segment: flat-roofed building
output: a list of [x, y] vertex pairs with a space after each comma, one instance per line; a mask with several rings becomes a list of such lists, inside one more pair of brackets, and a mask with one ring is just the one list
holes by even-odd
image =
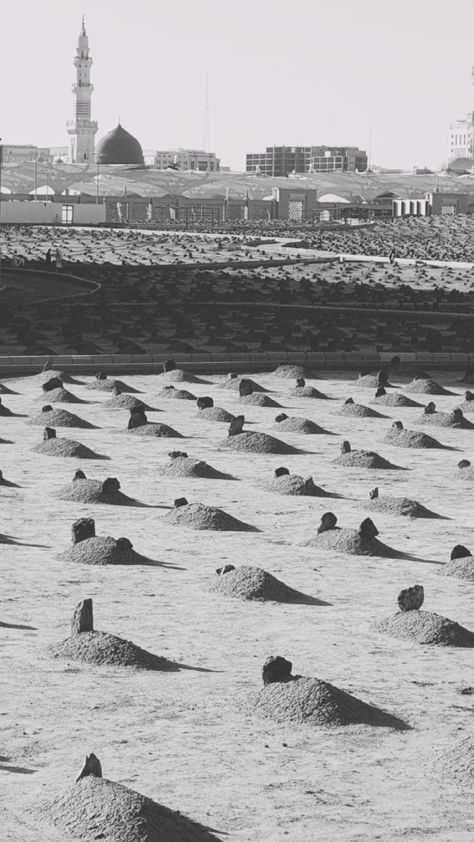
[[368, 165], [367, 152], [356, 147], [300, 146], [273, 146], [267, 147], [265, 153], [247, 153], [246, 158], [246, 172], [277, 177], [285, 177], [292, 173], [323, 172], [362, 172], [366, 170]]
[[165, 169], [170, 167], [174, 167], [180, 170], [203, 172], [220, 172], [220, 160], [215, 153], [197, 149], [190, 149], [178, 148], [180, 149], [160, 150], [153, 151], [147, 149], [146, 161], [153, 164], [157, 169]]

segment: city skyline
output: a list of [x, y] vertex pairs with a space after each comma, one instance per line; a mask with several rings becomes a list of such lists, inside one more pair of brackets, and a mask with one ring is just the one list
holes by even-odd
[[[363, 0], [355, 7], [343, 0], [336, 20], [326, 4], [302, 1], [290, 19], [287, 3], [262, 0], [256, 5], [244, 0], [236, 7], [223, 8], [216, 0], [203, 0], [197, 5], [183, 0], [178, 21], [171, 15], [164, 15], [150, 0], [103, 2], [99, 7], [88, 0], [69, 3], [67, 16], [58, 0], [48, 0], [39, 7], [29, 3], [28, 28], [23, 28], [21, 56], [14, 39], [6, 39], [0, 58], [1, 77], [12, 81], [3, 89], [1, 134], [5, 143], [32, 143], [42, 146], [67, 144], [65, 122], [73, 116], [74, 54], [84, 12], [92, 57], [93, 117], [99, 124], [98, 139], [119, 122], [139, 139], [144, 148], [203, 147], [206, 74], [209, 80], [210, 116], [210, 149], [219, 155], [223, 164], [243, 171], [246, 155], [274, 143], [281, 145], [354, 145], [369, 150], [372, 162], [388, 167], [437, 166], [447, 158], [448, 125], [472, 109], [471, 67], [474, 55], [468, 39], [474, 18], [474, 7], [465, 0], [453, 4], [400, 1], [395, 10], [374, 0]], [[19, 8], [10, 7], [4, 13], [5, 25], [18, 32], [25, 17]], [[466, 24], [456, 32], [456, 44], [446, 41], [447, 11], [455, 19], [463, 18]], [[42, 96], [34, 92], [40, 83]]]

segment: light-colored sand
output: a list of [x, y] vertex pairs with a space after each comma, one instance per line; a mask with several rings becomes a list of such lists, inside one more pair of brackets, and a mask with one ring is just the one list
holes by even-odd
[[[3, 804], [3, 842], [58, 842], [49, 830], [40, 829], [25, 813], [25, 804], [51, 797], [71, 786], [86, 752], [96, 751], [107, 776], [212, 828], [228, 842], [371, 842], [378, 837], [383, 842], [472, 842], [472, 809], [464, 791], [453, 781], [428, 781], [433, 747], [440, 754], [472, 731], [472, 697], [459, 695], [456, 688], [472, 683], [472, 649], [421, 645], [372, 632], [370, 622], [395, 610], [397, 592], [419, 581], [429, 594], [429, 607], [469, 629], [474, 627], [474, 585], [438, 573], [456, 543], [474, 546], [471, 487], [455, 478], [458, 459], [473, 457], [467, 432], [444, 428], [442, 441], [465, 452], [406, 450], [401, 461], [412, 471], [366, 471], [334, 465], [342, 439], [398, 463], [402, 451], [382, 442], [389, 422], [368, 418], [337, 418], [338, 437], [281, 434], [283, 441], [310, 451], [283, 458], [272, 453], [255, 455], [217, 449], [227, 428], [200, 418], [192, 401], [162, 401], [160, 419], [192, 439], [181, 442], [124, 435], [125, 418], [104, 406], [105, 396], [94, 395], [100, 403], [82, 405], [80, 415], [101, 429], [81, 430], [80, 442], [112, 459], [89, 469], [82, 460], [43, 458], [30, 451], [41, 433], [24, 418], [2, 418], [1, 436], [14, 443], [1, 447], [1, 470], [21, 488], [0, 487], [1, 532], [15, 537], [19, 543], [0, 547], [2, 570], [2, 637], [2, 736], [0, 772]], [[240, 711], [235, 698], [261, 686], [260, 665], [275, 652], [291, 659], [298, 673], [319, 678], [407, 721], [414, 729], [406, 732], [360, 725], [329, 731], [275, 723]], [[300, 546], [314, 534], [329, 501], [312, 497], [282, 496], [256, 490], [282, 464], [302, 477], [312, 474], [319, 485], [343, 494], [335, 509], [341, 526], [357, 526], [365, 518], [368, 489], [378, 484], [382, 495], [412, 498], [451, 520], [409, 519], [382, 513], [373, 516], [384, 544], [407, 551], [418, 560], [347, 556]], [[71, 607], [88, 596], [94, 599], [98, 626], [155, 654], [212, 672], [185, 670], [175, 673], [134, 672], [51, 660], [45, 648], [67, 636]], [[118, 476], [123, 489], [148, 504], [164, 506], [181, 496], [215, 506], [260, 529], [260, 533], [191, 531], [166, 524], [159, 509], [82, 505], [75, 515], [73, 504], [54, 497], [79, 467], [94, 476]], [[331, 605], [323, 608], [227, 599], [208, 590], [215, 568], [227, 563], [257, 565], [304, 594], [316, 594]], [[70, 544], [71, 521], [80, 516], [95, 517], [98, 534], [130, 537], [139, 552], [162, 565], [96, 566], [67, 564], [55, 556]], [[288, 382], [255, 371], [249, 375], [272, 391], [272, 397], [288, 406], [287, 415], [307, 417], [329, 430], [335, 426], [335, 401], [288, 400]], [[241, 482], [163, 477], [156, 469], [176, 446]], [[32, 415], [38, 382], [17, 381], [7, 404], [17, 412]], [[274, 413], [265, 408], [247, 407], [248, 430], [273, 433]], [[154, 377], [123, 375], [152, 406], [162, 384]], [[347, 396], [348, 371], [338, 377], [324, 372], [324, 388], [340, 402]], [[233, 407], [214, 377], [215, 385], [193, 384], [192, 391]], [[411, 429], [421, 410], [399, 407], [395, 416]], [[439, 411], [450, 411], [459, 405], [459, 397], [437, 396]], [[432, 377], [456, 391], [456, 378], [432, 370]], [[92, 395], [84, 386], [72, 386], [82, 399]]]

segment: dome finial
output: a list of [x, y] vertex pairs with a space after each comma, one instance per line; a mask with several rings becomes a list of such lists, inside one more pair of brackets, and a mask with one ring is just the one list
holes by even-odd
[[86, 35], [85, 28], [85, 16], [83, 12], [82, 17], [82, 34]]

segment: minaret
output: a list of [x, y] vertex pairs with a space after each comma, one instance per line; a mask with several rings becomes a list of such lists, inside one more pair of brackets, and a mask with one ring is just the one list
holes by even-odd
[[83, 17], [81, 31], [79, 37], [74, 63], [76, 70], [76, 81], [72, 88], [75, 98], [75, 119], [67, 122], [67, 131], [70, 136], [70, 157], [71, 163], [94, 163], [94, 139], [98, 126], [96, 121], [91, 120], [91, 97], [93, 90], [93, 86], [90, 82], [90, 72], [92, 60], [89, 55], [89, 44]]

